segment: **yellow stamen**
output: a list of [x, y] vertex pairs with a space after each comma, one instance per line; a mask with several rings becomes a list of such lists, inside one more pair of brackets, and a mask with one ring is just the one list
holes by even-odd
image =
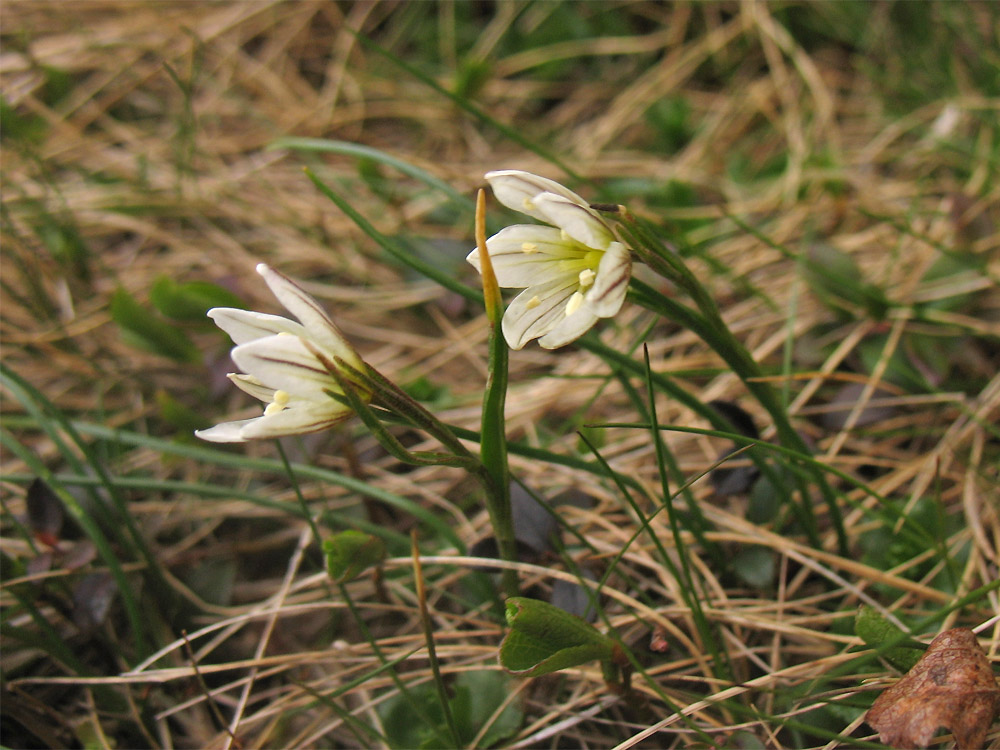
[[526, 211], [532, 211], [535, 209], [535, 205], [530, 198], [524, 197], [522, 204]]
[[570, 298], [566, 305], [565, 314], [568, 317], [577, 311], [583, 303], [584, 299], [583, 295], [579, 292], [575, 292]]
[[526, 254], [530, 254], [537, 253], [539, 249], [538, 248], [537, 244], [529, 242], [523, 242], [521, 248], [522, 252]]
[[579, 274], [579, 282], [582, 288], [586, 288], [592, 285], [597, 274], [589, 268], [582, 270]]
[[525, 305], [525, 309], [528, 310], [532, 309], [540, 305], [540, 301], [539, 297], [535, 294]]
[[272, 403], [268, 404], [264, 411], [264, 416], [270, 416], [278, 413], [285, 409], [290, 400], [290, 394], [283, 390], [276, 390], [274, 394]]

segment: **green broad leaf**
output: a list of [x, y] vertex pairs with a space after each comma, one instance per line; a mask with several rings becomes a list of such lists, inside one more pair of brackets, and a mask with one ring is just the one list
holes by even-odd
[[198, 349], [183, 332], [141, 305], [124, 288], [119, 288], [113, 295], [110, 305], [110, 313], [112, 318], [119, 327], [126, 342], [140, 349], [165, 356], [182, 363], [197, 363], [202, 359]]
[[485, 727], [479, 747], [487, 748], [514, 735], [522, 723], [523, 713], [517, 701], [511, 701], [497, 716], [497, 711], [503, 706], [511, 690], [511, 679], [501, 672], [483, 670], [460, 673], [453, 684], [454, 696], [450, 702], [452, 713], [458, 726], [460, 738], [470, 744]]
[[150, 300], [156, 309], [166, 317], [180, 321], [205, 322], [207, 310], [217, 307], [246, 308], [238, 296], [226, 289], [210, 282], [199, 281], [180, 283], [167, 276], [159, 276], [150, 289]]
[[[859, 608], [855, 621], [855, 632], [867, 645], [879, 650], [880, 655], [902, 672], [908, 672], [923, 655], [924, 650], [907, 645], [916, 643], [903, 631], [870, 606], [864, 605]], [[883, 648], [887, 644], [895, 644]]]
[[883, 290], [875, 285], [865, 281], [860, 269], [852, 256], [829, 244], [817, 242], [810, 247], [807, 255], [802, 258], [805, 277], [812, 289], [823, 302], [833, 309], [853, 316], [861, 309], [870, 317], [876, 320], [884, 319], [891, 305]]
[[465, 99], [475, 99], [492, 76], [492, 66], [489, 61], [481, 59], [465, 59], [460, 63], [456, 73], [453, 91], [455, 96]]
[[751, 546], [738, 552], [732, 560], [732, 567], [738, 577], [746, 583], [756, 588], [767, 588], [773, 585], [776, 574], [776, 564], [774, 552], [764, 547], [756, 546]]
[[69, 71], [54, 66], [42, 65], [41, 69], [44, 76], [44, 85], [42, 89], [42, 99], [48, 107], [54, 107], [60, 104], [72, 91], [76, 81], [74, 77]]
[[45, 213], [44, 218], [36, 227], [36, 234], [52, 255], [63, 267], [67, 273], [71, 273], [85, 281], [89, 281], [91, 277], [89, 265], [91, 253], [85, 241], [76, 226], [67, 221], [61, 221]]
[[[475, 740], [477, 748], [488, 748], [513, 735], [521, 725], [523, 713], [517, 701], [510, 702], [500, 711], [511, 691], [510, 678], [499, 671], [480, 670], [460, 673], [449, 685], [449, 707], [463, 745], [470, 748]], [[452, 746], [440, 701], [433, 686], [426, 684], [408, 687], [409, 697], [398, 693], [380, 703], [377, 709], [389, 747], [407, 750], [414, 748], [439, 748]]]
[[194, 431], [210, 427], [214, 422], [203, 413], [196, 411], [185, 405], [164, 390], [158, 390], [155, 395], [155, 400], [159, 409], [160, 416], [163, 420], [177, 429], [180, 436], [187, 436], [193, 438]]
[[500, 645], [499, 662], [506, 670], [521, 676], [537, 676], [586, 663], [593, 660], [612, 661], [614, 654], [614, 642], [584, 620], [544, 601], [513, 596], [506, 601], [506, 618], [510, 629]]
[[48, 130], [48, 124], [43, 118], [37, 115], [20, 113], [5, 97], [0, 96], [0, 137], [3, 141], [19, 143], [26, 146], [33, 146], [42, 142]]
[[671, 154], [676, 153], [690, 141], [694, 132], [690, 122], [691, 106], [686, 98], [678, 96], [668, 97], [656, 100], [644, 113], [644, 118], [657, 135], [657, 144], [664, 153]]
[[328, 574], [335, 583], [343, 583], [355, 578], [367, 569], [381, 562], [386, 554], [384, 542], [378, 537], [354, 530], [345, 530], [323, 541], [323, 549], [326, 557]]

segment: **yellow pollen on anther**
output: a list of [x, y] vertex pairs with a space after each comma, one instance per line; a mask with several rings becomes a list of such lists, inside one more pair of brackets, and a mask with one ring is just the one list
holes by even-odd
[[539, 297], [535, 294], [525, 305], [525, 309], [528, 310], [532, 309], [540, 305], [540, 301]]
[[588, 268], [579, 272], [579, 284], [584, 288], [591, 286], [593, 284], [596, 277], [596, 273]]
[[579, 292], [575, 292], [568, 301], [565, 310], [565, 315], [568, 317], [577, 311], [583, 303], [584, 299], [583, 295]]
[[535, 205], [530, 198], [525, 197], [522, 202], [523, 207], [528, 211], [532, 211], [535, 209]]
[[283, 390], [276, 390], [273, 396], [273, 401], [265, 407], [264, 414], [266, 416], [270, 416], [278, 413], [285, 409], [290, 400], [290, 394]]
[[530, 254], [537, 253], [539, 249], [537, 244], [529, 242], [523, 242], [521, 248], [521, 249], [524, 254]]

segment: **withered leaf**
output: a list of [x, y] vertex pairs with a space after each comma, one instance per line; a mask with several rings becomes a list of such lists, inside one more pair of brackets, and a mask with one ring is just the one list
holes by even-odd
[[986, 735], [1000, 706], [1000, 691], [989, 662], [970, 629], [954, 628], [940, 634], [933, 640], [925, 654], [901, 680], [881, 694], [866, 715], [866, 722], [879, 732], [882, 743], [902, 748], [926, 747], [937, 730], [943, 726], [953, 732], [958, 750], [973, 750], [984, 746]]

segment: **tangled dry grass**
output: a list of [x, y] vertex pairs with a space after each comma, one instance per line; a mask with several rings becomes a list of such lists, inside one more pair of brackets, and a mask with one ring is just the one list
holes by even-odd
[[[838, 673], [860, 642], [844, 625], [861, 603], [917, 619], [998, 578], [997, 416], [1000, 411], [1000, 261], [997, 96], [977, 85], [975, 56], [991, 48], [996, 67], [997, 21], [984, 3], [959, 13], [982, 37], [955, 44], [950, 92], [897, 111], [884, 90], [911, 69], [872, 71], [845, 42], [807, 46], [774, 4], [618, 4], [628, 23], [613, 34], [508, 50], [503, 35], [541, 27], [558, 4], [475, 4], [471, 20], [450, 4], [276, 2], [5, 2], [0, 77], [6, 102], [42, 134], [4, 142], [3, 361], [73, 419], [170, 440], [161, 393], [213, 420], [247, 407], [224, 383], [226, 349], [213, 331], [189, 329], [208, 361], [185, 367], [125, 343], [108, 310], [119, 286], [144, 303], [153, 279], [210, 280], [234, 290], [254, 309], [277, 310], [251, 269], [262, 260], [308, 283], [370, 364], [401, 383], [434, 383], [439, 417], [476, 430], [486, 369], [486, 324], [479, 310], [392, 262], [302, 176], [305, 162], [387, 235], [423, 238], [433, 258], [472, 285], [477, 279], [462, 260], [471, 243], [471, 221], [448, 201], [385, 167], [369, 175], [355, 157], [268, 148], [281, 136], [327, 138], [364, 144], [411, 163], [471, 196], [488, 169], [514, 167], [562, 178], [552, 166], [389, 62], [348, 30], [359, 29], [404, 59], [437, 61], [436, 80], [454, 91], [466, 60], [490, 62], [474, 105], [552, 151], [597, 185], [616, 186], [634, 212], [686, 228], [690, 242], [712, 246], [689, 261], [716, 296], [728, 325], [789, 395], [790, 412], [822, 460], [908, 510], [932, 496], [941, 515], [940, 549], [963, 553], [951, 590], [940, 587], [941, 560], [933, 548], [882, 568], [865, 546], [879, 498], [864, 489], [848, 490], [845, 523], [851, 555], [842, 554], [821, 505], [822, 546], [747, 519], [747, 494], [719, 497], [705, 477], [726, 444], [703, 435], [671, 431], [664, 439], [713, 530], [709, 536], [732, 554], [764, 549], [774, 561], [774, 582], [759, 587], [720, 573], [695, 545], [687, 550], [706, 591], [705, 612], [724, 638], [733, 681], [716, 679], [684, 598], [614, 486], [580, 470], [514, 455], [512, 470], [593, 546], [572, 553], [595, 570], [627, 546], [616, 575], [602, 591], [611, 623], [682, 712], [669, 711], [641, 679], [633, 704], [609, 693], [595, 664], [511, 689], [527, 718], [508, 746], [689, 746], [698, 741], [683, 713], [722, 746], [754, 736], [767, 748], [795, 745], [782, 720], [855, 696], [872, 674]], [[316, 542], [301, 518], [284, 510], [300, 491], [312, 508], [409, 532], [415, 519], [352, 488], [226, 468], [170, 453], [166, 442], [124, 442], [105, 460], [115, 476], [214, 484], [233, 491], [211, 499], [176, 489], [129, 491], [128, 510], [151, 545], [178, 606], [151, 623], [163, 647], [137, 665], [107, 645], [129, 640], [115, 615], [88, 633], [40, 599], [49, 622], [92, 669], [86, 676], [23, 644], [5, 647], [5, 732], [23, 742], [204, 747], [350, 747], [361, 743], [350, 717], [375, 726], [395, 684], [387, 672], [353, 683], [379, 666], [379, 657], [309, 554]], [[507, 425], [512, 440], [589, 459], [575, 431], [587, 424], [639, 421], [628, 395], [593, 353], [527, 348], [513, 356]], [[358, 428], [294, 445], [295, 456], [431, 509], [469, 546], [489, 534], [488, 519], [457, 472], [439, 467], [404, 469]], [[470, 610], [455, 602], [468, 558], [440, 543], [423, 562], [438, 653], [447, 674], [494, 668], [501, 627], [487, 604]], [[411, 654], [400, 670], [413, 685], [430, 678], [414, 592], [412, 560], [390, 557], [382, 579], [363, 578], [348, 588], [387, 660]], [[719, 358], [691, 333], [659, 321], [646, 338], [653, 370], [672, 374], [700, 400], [737, 401], [766, 432], [767, 420]], [[835, 315], [791, 257], [819, 246], [842, 250], [895, 304], [891, 316]], [[659, 477], [648, 430], [616, 428], [598, 431], [602, 457], [658, 495]], [[12, 525], [25, 511], [25, 459], [4, 452], [4, 560], [28, 561], [39, 553]], [[952, 342], [948, 362], [925, 365], [934, 392], [910, 392], [887, 376], [919, 335]], [[668, 97], [684, 97], [696, 128], [677, 149], [664, 148], [648, 112]], [[57, 564], [45, 571], [4, 577], [9, 625], [32, 628], [10, 592], [29, 582], [75, 580], [81, 571]], [[606, 344], [627, 351], [653, 316], [633, 308], [600, 332]], [[984, 259], [985, 270], [927, 279], [943, 248], [960, 248]], [[18, 439], [55, 472], [65, 470], [63, 449], [47, 433], [23, 429]], [[946, 624], [978, 625], [1000, 610], [997, 590], [946, 617]], [[520, 566], [524, 587], [578, 580], [556, 561]], [[703, 419], [665, 398], [656, 407], [661, 424], [706, 427]], [[666, 206], [651, 185], [688, 184], [695, 199]], [[915, 321], [915, 305], [958, 296], [971, 302]], [[887, 4], [872, 12], [873, 34], [896, 44]], [[94, 694], [104, 686], [126, 697], [119, 711], [98, 710]], [[843, 7], [832, 3], [803, 11], [835, 26]], [[1000, 624], [979, 634], [994, 663], [1000, 650]], [[859, 717], [829, 730], [869, 737]], [[652, 629], [670, 641], [665, 654], [647, 652]], [[669, 547], [669, 520], [661, 513], [650, 527]], [[847, 383], [859, 384], [846, 410], [836, 396]], [[23, 414], [23, 406], [5, 392], [4, 414]], [[579, 4], [583, 18], [604, 12], [605, 4]], [[247, 447], [253, 456], [274, 456], [272, 445]], [[248, 502], [251, 491], [277, 504]]]

